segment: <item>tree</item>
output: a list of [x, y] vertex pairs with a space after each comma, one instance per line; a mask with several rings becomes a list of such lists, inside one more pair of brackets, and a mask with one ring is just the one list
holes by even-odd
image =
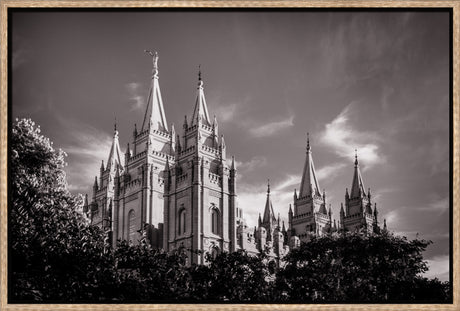
[[[270, 300], [271, 294], [271, 287], [269, 266], [270, 264], [264, 253], [257, 256], [247, 254], [244, 250], [231, 253], [223, 252], [213, 258], [211, 254], [206, 254], [206, 259], [208, 263], [205, 267], [192, 267], [191, 276], [194, 280], [199, 280], [199, 284], [193, 282], [189, 292], [193, 297], [198, 297], [201, 299], [213, 301], [249, 302], [266, 302]], [[201, 292], [201, 296], [196, 294]]]
[[51, 141], [40, 133], [40, 128], [29, 119], [17, 120], [12, 129], [10, 144], [11, 148], [10, 179], [11, 194], [10, 223], [11, 256], [9, 261], [12, 274], [9, 293], [11, 301], [63, 301], [103, 299], [108, 294], [102, 280], [111, 283], [115, 274], [111, 272], [110, 256], [104, 256], [103, 234], [97, 227], [91, 227], [82, 212], [82, 196], [72, 196], [67, 188], [66, 177], [64, 170], [66, 154], [61, 150], [54, 149]]
[[[401, 237], [385, 232], [381, 234], [365, 235], [358, 233], [351, 233], [337, 234], [321, 237], [314, 237], [310, 241], [291, 251], [285, 258], [286, 263], [284, 268], [277, 274], [276, 286], [279, 300], [310, 301], [345, 301], [350, 302], [383, 301], [400, 302], [404, 301], [430, 300], [445, 301], [446, 295], [439, 296], [440, 292], [447, 293], [446, 284], [438, 283], [421, 278], [420, 274], [428, 270], [427, 264], [423, 260], [422, 253], [431, 242], [417, 239], [410, 241], [405, 237]], [[427, 288], [431, 288], [431, 295], [426, 296]]]

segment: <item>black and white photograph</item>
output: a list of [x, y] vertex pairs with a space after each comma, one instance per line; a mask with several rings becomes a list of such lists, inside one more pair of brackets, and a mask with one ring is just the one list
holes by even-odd
[[292, 304], [453, 304], [453, 298], [453, 196], [453, 8], [104, 8], [8, 8], [8, 278], [8, 304]]

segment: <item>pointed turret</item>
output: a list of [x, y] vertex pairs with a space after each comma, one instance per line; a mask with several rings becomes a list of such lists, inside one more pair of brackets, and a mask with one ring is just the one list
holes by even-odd
[[84, 202], [83, 211], [84, 213], [88, 212], [89, 207], [88, 200], [88, 196], [89, 195], [85, 194], [85, 198]]
[[378, 217], [377, 205], [378, 204], [374, 203], [374, 209], [373, 214], [376, 221]]
[[386, 232], [387, 228], [386, 219], [384, 219], [384, 223], [383, 230], [385, 230]]
[[263, 216], [262, 221], [263, 224], [270, 225], [277, 222], [273, 209], [272, 203], [270, 195], [270, 184], [268, 179], [267, 192], [267, 197], [264, 212]]
[[187, 117], [185, 114], [184, 119], [183, 127], [185, 131], [188, 127]]
[[350, 192], [350, 196], [351, 198], [362, 197], [366, 196], [365, 190], [361, 174], [359, 167], [358, 159], [357, 155], [357, 151], [355, 149], [355, 161], [354, 172], [351, 190]]
[[171, 124], [170, 139], [170, 155], [173, 155], [175, 153], [176, 143], [176, 133], [175, 129], [174, 124]]
[[236, 170], [235, 159], [235, 158], [236, 157], [232, 156], [231, 168], [229, 169], [234, 170]]
[[303, 172], [299, 194], [300, 198], [307, 196], [312, 196], [316, 195], [321, 196], [319, 184], [317, 178], [312, 156], [311, 151], [309, 140], [309, 135], [307, 132], [307, 142], [306, 155], [306, 159], [304, 167]]
[[206, 100], [205, 99], [203, 86], [203, 82], [201, 78], [201, 70], [199, 67], [199, 72], [198, 76], [199, 78], [197, 92], [196, 100], [193, 114], [192, 116], [191, 125], [197, 124], [198, 119], [199, 120], [206, 125], [211, 126], [211, 124], [207, 108]]
[[94, 197], [96, 190], [97, 192], [98, 187], [97, 176], [95, 176], [95, 180], [93, 186], [93, 195]]
[[112, 169], [116, 167], [116, 165], [118, 165], [122, 166], [122, 163], [121, 158], [122, 160], [121, 154], [118, 137], [118, 132], [115, 126], [114, 134], [110, 151], [107, 163], [107, 165], [106, 169]]
[[160, 89], [159, 85], [158, 68], [158, 54], [156, 51], [152, 52], [152, 51], [145, 50], [145, 52], [151, 56], [153, 61], [152, 76], [151, 86], [146, 110], [144, 117], [144, 120], [141, 131], [144, 131], [146, 126], [145, 122], [150, 109], [150, 114], [148, 124], [150, 124], [152, 130], [156, 130], [164, 132], [168, 132], [168, 128], [167, 123], [165, 116], [162, 98]]

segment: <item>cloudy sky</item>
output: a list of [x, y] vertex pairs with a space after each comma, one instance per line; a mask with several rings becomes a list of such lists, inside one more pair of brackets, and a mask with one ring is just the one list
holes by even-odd
[[243, 208], [249, 225], [256, 225], [258, 212], [263, 212], [267, 178], [271, 180], [274, 208], [286, 219], [295, 188], [299, 188], [305, 156], [306, 136], [308, 131], [320, 186], [325, 189], [336, 219], [347, 187], [351, 188], [354, 152], [357, 148], [365, 186], [370, 188], [379, 210], [381, 223], [386, 218], [389, 229], [414, 239], [415, 235], [434, 241], [425, 254], [431, 266], [430, 276], [448, 279], [449, 229], [449, 15], [443, 12], [315, 12], [289, 11], [281, 12], [259, 11], [181, 12], [177, 11], [87, 12], [17, 12], [12, 15], [12, 117], [29, 117], [41, 125], [43, 133], [68, 153], [68, 183], [73, 192], [90, 193], [94, 177], [99, 171], [100, 162], [107, 159], [116, 116], [123, 151], [131, 140], [134, 123], [142, 124], [151, 73], [151, 58], [142, 51], [149, 49], [158, 51], [160, 84], [168, 123], [181, 130], [184, 115], [192, 115], [196, 89], [198, 65], [201, 64], [209, 114], [217, 117], [220, 129], [225, 135], [229, 155], [235, 155], [237, 161], [239, 206]]

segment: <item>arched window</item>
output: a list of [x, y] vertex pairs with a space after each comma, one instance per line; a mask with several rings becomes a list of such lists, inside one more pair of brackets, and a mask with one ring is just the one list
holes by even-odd
[[184, 234], [186, 230], [186, 210], [184, 209], [182, 209], [179, 214], [178, 235], [179, 234]]
[[137, 236], [136, 226], [135, 221], [135, 214], [134, 210], [130, 210], [130, 211], [128, 214], [128, 241], [135, 242], [138, 237]]
[[219, 233], [219, 211], [215, 208], [211, 210], [211, 229], [212, 233], [218, 235]]
[[217, 247], [212, 247], [211, 250], [211, 258], [215, 259], [219, 253], [219, 248]]

